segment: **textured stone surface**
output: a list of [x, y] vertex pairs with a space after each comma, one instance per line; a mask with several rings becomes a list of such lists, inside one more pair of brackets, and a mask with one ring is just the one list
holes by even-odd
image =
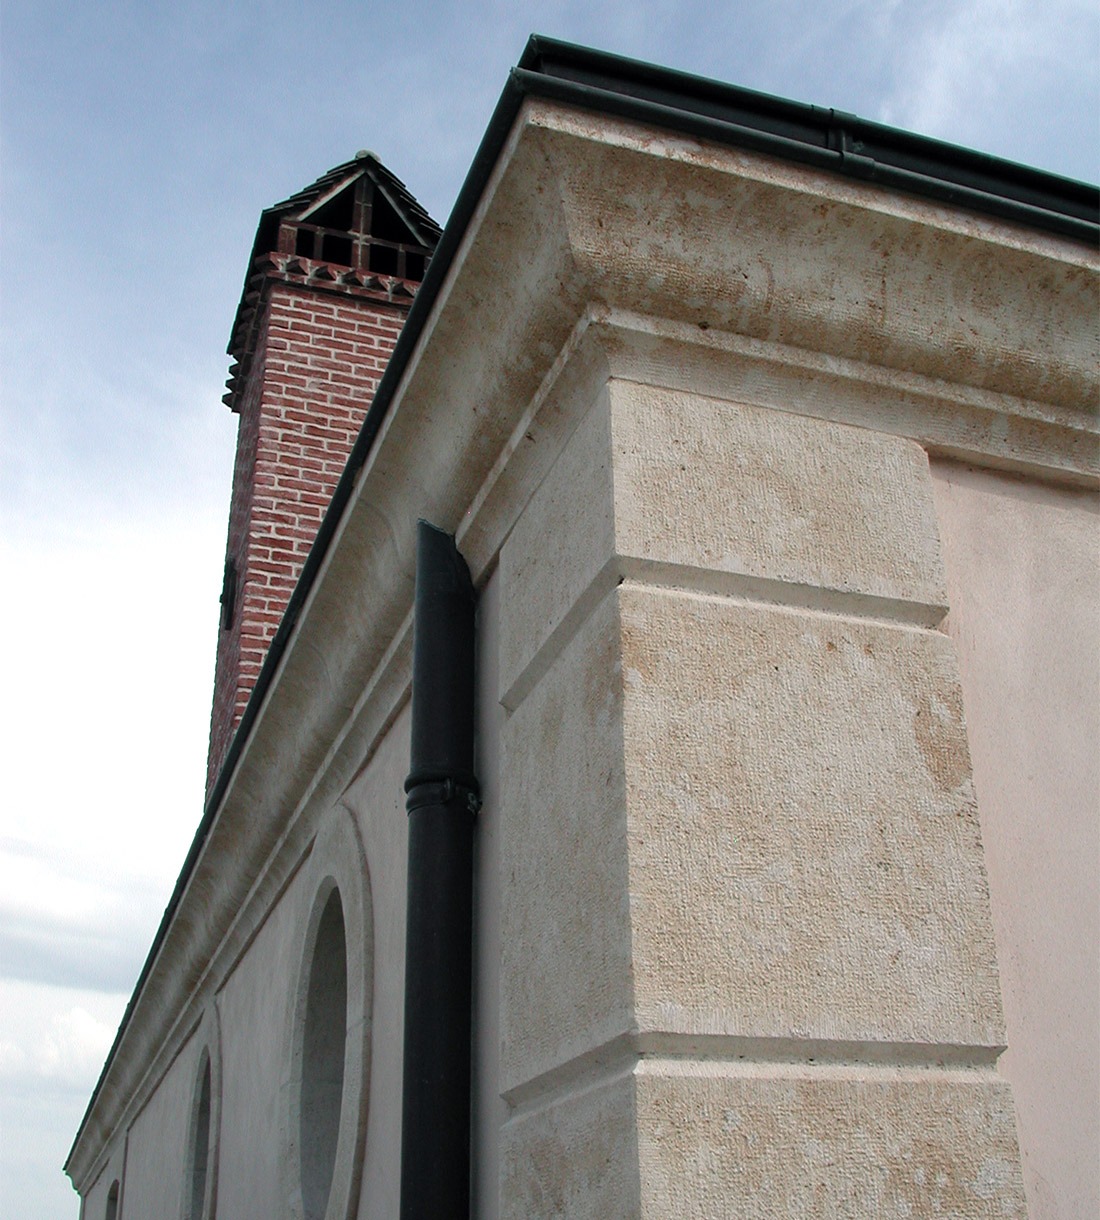
[[[502, 1157], [502, 1215], [936, 1215], [1012, 1215], [1020, 1199], [1010, 1100], [977, 1071], [890, 1067], [891, 1063], [991, 1062], [1004, 1038], [985, 878], [954, 649], [936, 630], [947, 605], [927, 457], [913, 442], [833, 423], [613, 379], [570, 439], [501, 551], [501, 691], [514, 709], [503, 731], [502, 1090], [521, 1111], [507, 1124]], [[720, 1086], [738, 1089], [758, 1159], [733, 1157], [730, 1131], [712, 1127], [715, 1082], [706, 1053], [778, 1056], [806, 1081], [777, 1081], [775, 1064], [749, 1064]], [[643, 1047], [672, 1047], [682, 1058], [669, 1088], [641, 1094], [650, 1110], [632, 1109], [622, 1085], [597, 1084], [637, 1030]], [[607, 1188], [593, 1169], [614, 1139], [613, 1124], [636, 1124], [641, 1184]], [[846, 1063], [823, 1073], [804, 1062], [820, 1054]], [[939, 1106], [928, 1136], [923, 1106]]]
[[632, 1220], [643, 1215], [638, 1155], [637, 1116], [633, 1078], [626, 1072], [614, 1080], [568, 1096], [563, 1102], [512, 1119], [505, 1125], [501, 1202], [501, 1220], [551, 1220]]
[[608, 392], [606, 388], [594, 406], [588, 411], [519, 520], [501, 552], [500, 566], [504, 608], [501, 639], [501, 690], [506, 695], [535, 654], [571, 610], [615, 552], [615, 530], [611, 473], [612, 459]]
[[553, 667], [503, 727], [501, 772], [501, 858], [504, 871], [501, 928], [501, 1019], [502, 1093], [589, 1050], [631, 1027], [631, 960], [618, 629], [615, 599], [603, 601]]
[[1010, 1094], [1004, 1083], [980, 1073], [881, 1070], [862, 1080], [858, 1068], [790, 1067], [647, 1060], [578, 1092], [558, 1095], [542, 1108], [517, 1115], [504, 1127], [503, 1217], [568, 1217], [572, 1220], [668, 1220], [672, 1217], [743, 1220], [907, 1220], [914, 1217], [952, 1217], [956, 1220], [1026, 1220]]
[[940, 622], [947, 608], [927, 456], [914, 442], [853, 427], [614, 379], [577, 429], [503, 548], [501, 561], [506, 612], [502, 639], [502, 693], [510, 705], [524, 689], [524, 667], [564, 629], [589, 589], [601, 596], [619, 573], [643, 572], [654, 580], [710, 590], [739, 591], [767, 599], [846, 608], [854, 601], [872, 612], [928, 624]]
[[641, 1028], [732, 1034], [990, 1045], [1002, 1042], [999, 995], [979, 832], [952, 644], [937, 633], [623, 585], [618, 592], [622, 619], [631, 902], [637, 1018]]
[[722, 573], [907, 603], [912, 617], [936, 622], [947, 608], [927, 456], [916, 443], [825, 421], [617, 380], [611, 384], [617, 546], [621, 554]]
[[626, 585], [604, 600], [505, 726], [503, 756], [502, 1058], [504, 1092], [556, 1069], [632, 1028], [681, 1034], [943, 1046], [996, 1047], [1003, 1037], [987, 895], [952, 645], [936, 633]]
[[948, 1080], [934, 1073], [863, 1079], [812, 1070], [788, 1076], [742, 1074], [723, 1077], [720, 1069], [680, 1074], [676, 1065], [642, 1065], [635, 1080], [643, 1206], [638, 1214], [650, 1220], [689, 1217], [785, 1220], [799, 1216], [819, 1220], [905, 1220], [914, 1217], [951, 1217], [955, 1220], [1026, 1220], [1010, 1092], [1001, 1081], [956, 1075]]
[[948, 380], [962, 380], [991, 391], [1058, 402], [1085, 403], [1096, 374], [1096, 255], [1082, 243], [1054, 240], [1004, 224], [786, 163], [598, 117], [548, 108], [545, 156], [561, 165], [561, 194], [576, 263], [597, 297], [648, 316], [687, 318], [700, 328], [724, 330]]

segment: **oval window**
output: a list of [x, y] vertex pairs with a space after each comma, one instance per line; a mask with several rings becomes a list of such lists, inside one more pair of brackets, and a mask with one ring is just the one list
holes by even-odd
[[204, 1053], [202, 1063], [201, 1078], [197, 1094], [192, 1122], [191, 1157], [191, 1167], [189, 1177], [189, 1208], [187, 1212], [188, 1220], [203, 1220], [208, 1173], [210, 1140], [211, 1086], [211, 1074], [209, 1054]]
[[337, 1149], [344, 1087], [344, 1068], [347, 1031], [347, 960], [345, 926], [339, 891], [333, 888], [320, 917], [308, 980], [302, 1036], [299, 1129], [302, 1197], [305, 1220], [323, 1220], [327, 1209]]

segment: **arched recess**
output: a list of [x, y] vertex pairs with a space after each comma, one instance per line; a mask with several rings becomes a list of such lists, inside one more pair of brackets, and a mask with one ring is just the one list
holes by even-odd
[[216, 1211], [221, 1105], [221, 1056], [220, 1025], [216, 1005], [213, 1000], [207, 1006], [194, 1036], [199, 1051], [196, 1063], [189, 1119], [183, 1189], [182, 1220], [214, 1220]]
[[302, 916], [293, 960], [297, 973], [288, 1015], [285, 1057], [288, 1073], [283, 1121], [283, 1193], [291, 1220], [349, 1220], [357, 1211], [367, 1127], [373, 978], [373, 917], [366, 854], [353, 816], [339, 806], [326, 815], [296, 886], [302, 897]]
[[118, 1179], [114, 1179], [108, 1191], [105, 1212], [105, 1220], [117, 1220], [118, 1212], [120, 1188], [120, 1183]]

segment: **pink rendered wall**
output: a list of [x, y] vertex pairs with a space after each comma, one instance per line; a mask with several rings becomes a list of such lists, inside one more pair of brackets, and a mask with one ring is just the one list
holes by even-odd
[[1032, 1220], [1061, 1220], [1100, 1215], [1100, 514], [1097, 494], [945, 462], [932, 463], [951, 608], [946, 627], [957, 643], [994, 919], [1008, 1039], [999, 1067], [1014, 1087], [1026, 1193]]

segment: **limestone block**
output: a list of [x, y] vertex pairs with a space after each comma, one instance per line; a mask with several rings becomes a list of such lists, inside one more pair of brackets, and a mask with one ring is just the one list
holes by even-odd
[[504, 1127], [501, 1188], [501, 1220], [549, 1220], [553, 1217], [571, 1220], [632, 1220], [644, 1214], [641, 1209], [637, 1119], [634, 1080], [628, 1071], [610, 1080], [568, 1095], [562, 1102], [514, 1116]]
[[501, 692], [509, 691], [538, 650], [574, 609], [585, 590], [590, 587], [615, 551], [611, 472], [611, 444], [607, 389], [580, 422], [549, 474], [518, 521], [501, 552], [500, 567], [504, 600], [501, 641]]
[[934, 624], [946, 613], [946, 594], [927, 456], [914, 442], [827, 421], [618, 380], [610, 382], [614, 456], [616, 545], [621, 555], [749, 578], [903, 603], [914, 620]]
[[822, 1068], [770, 1076], [764, 1067], [726, 1076], [721, 1066], [642, 1063], [635, 1074], [642, 1217], [663, 1220], [673, 1217], [735, 1217], [739, 1220], [788, 1220], [792, 1217], [837, 1220], [899, 1220], [920, 1217], [951, 1217], [955, 1220], [1027, 1220], [1010, 1092], [1003, 1082], [974, 1073], [878, 1073], [860, 1080], [857, 1067], [834, 1073]]
[[614, 598], [606, 598], [503, 728], [500, 829], [502, 880], [501, 943], [501, 1089], [502, 1093], [599, 1045], [630, 1028], [632, 1020], [631, 959], [618, 620]]
[[591, 605], [623, 575], [714, 592], [737, 592], [765, 600], [874, 613], [930, 626], [942, 621], [947, 604], [927, 456], [916, 442], [822, 420], [614, 379], [580, 424], [518, 522], [500, 557], [503, 593], [501, 689], [507, 706], [516, 706], [538, 675], [523, 672], [544, 648], [552, 654]]
[[623, 649], [625, 774], [629, 812], [630, 890], [636, 1020], [640, 1029], [771, 1038], [827, 1039], [993, 1047], [1003, 1043], [1000, 999], [981, 846], [953, 645], [939, 633], [624, 584], [618, 591]]
[[505, 1125], [501, 1217], [584, 1220], [670, 1220], [674, 1217], [743, 1220], [895, 1220], [949, 1216], [959, 1220], [1026, 1220], [1010, 1092], [1004, 1083], [982, 1072], [865, 1070], [854, 1064], [842, 1068], [642, 1059], [635, 1067], [556, 1095], [544, 1105], [516, 1115]]

